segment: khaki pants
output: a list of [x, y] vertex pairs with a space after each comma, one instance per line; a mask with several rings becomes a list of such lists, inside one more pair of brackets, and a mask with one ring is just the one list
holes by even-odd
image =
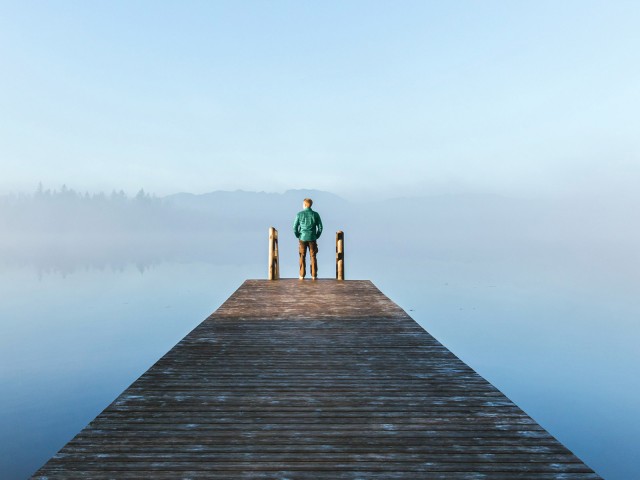
[[306, 250], [309, 249], [311, 268], [310, 267], [312, 277], [317, 277], [317, 262], [316, 255], [318, 251], [317, 243], [314, 241], [299, 241], [299, 254], [300, 258], [299, 263], [300, 267], [299, 274], [301, 277], [305, 277], [306, 273]]

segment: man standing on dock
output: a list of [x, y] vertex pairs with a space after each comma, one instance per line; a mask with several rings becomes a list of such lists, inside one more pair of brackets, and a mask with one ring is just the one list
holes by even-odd
[[317, 242], [321, 235], [323, 228], [321, 219], [319, 214], [311, 209], [313, 202], [310, 198], [303, 199], [303, 210], [297, 213], [293, 227], [295, 236], [299, 239], [299, 267], [300, 265], [299, 276], [300, 280], [304, 279], [306, 272], [306, 250], [309, 249], [311, 278], [315, 280], [317, 277], [317, 261], [316, 256], [318, 251]]

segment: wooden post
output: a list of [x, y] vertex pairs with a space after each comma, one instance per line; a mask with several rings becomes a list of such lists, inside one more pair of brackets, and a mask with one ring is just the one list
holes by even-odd
[[279, 265], [278, 242], [278, 231], [274, 227], [270, 227], [269, 232], [269, 256], [268, 279], [271, 280], [275, 280], [279, 279]]
[[341, 230], [336, 233], [336, 279], [340, 280], [344, 280], [344, 234]]

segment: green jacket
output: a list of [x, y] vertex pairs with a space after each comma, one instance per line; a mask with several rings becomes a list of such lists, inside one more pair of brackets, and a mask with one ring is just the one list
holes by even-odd
[[309, 207], [297, 213], [293, 228], [295, 236], [302, 241], [316, 241], [321, 235], [323, 228], [320, 215]]

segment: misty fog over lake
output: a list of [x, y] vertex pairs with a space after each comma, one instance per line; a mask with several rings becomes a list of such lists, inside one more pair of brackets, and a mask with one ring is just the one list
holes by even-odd
[[268, 227], [275, 226], [280, 232], [280, 268], [282, 277], [297, 277], [297, 246], [291, 225], [304, 197], [310, 196], [326, 227], [319, 243], [319, 277], [335, 276], [335, 231], [345, 231], [346, 279], [369, 279], [436, 338], [496, 386], [605, 479], [640, 478], [640, 461], [635, 457], [640, 440], [640, 337], [638, 293], [640, 289], [640, 230], [636, 221], [638, 202], [617, 197], [515, 198], [486, 194], [446, 195], [373, 201], [349, 201], [327, 192], [292, 190], [283, 194], [236, 191], [196, 195], [185, 193], [159, 197], [144, 193], [82, 194], [66, 188], [52, 192], [41, 188], [32, 195], [0, 196], [0, 326], [0, 379], [3, 394], [0, 398], [0, 470], [5, 478], [24, 478], [36, 470], [150, 366], [214, 310], [247, 278], [266, 278]]

